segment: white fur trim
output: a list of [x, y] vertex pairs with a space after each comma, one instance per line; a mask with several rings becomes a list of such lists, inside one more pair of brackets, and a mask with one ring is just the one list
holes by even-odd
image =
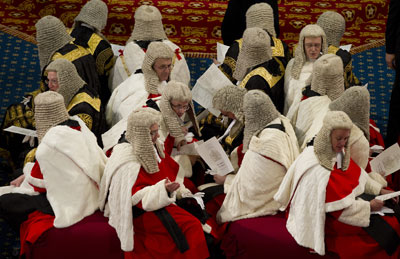
[[368, 164], [369, 152], [369, 142], [364, 135], [364, 134], [353, 122], [353, 126], [351, 130], [351, 134], [349, 139], [350, 155], [352, 160], [360, 167], [365, 170]]
[[368, 194], [379, 195], [382, 188], [383, 188], [382, 184], [376, 181], [368, 174], [364, 172], [366, 175], [366, 179], [365, 192]]
[[329, 109], [329, 105], [331, 101], [328, 96], [314, 96], [302, 101], [299, 106], [297, 120], [294, 127], [300, 148], [301, 151], [306, 147], [307, 143], [314, 138], [321, 128], [323, 123], [323, 119]]
[[97, 185], [100, 181], [104, 168], [106, 159], [103, 153], [97, 144], [96, 138], [87, 128], [81, 120], [72, 117], [78, 121], [81, 127], [81, 131], [75, 130], [67, 126], [55, 126], [48, 131], [37, 148], [36, 157], [41, 169], [44, 179], [47, 192], [47, 197], [52, 207], [55, 214], [54, 227], [66, 227], [74, 224], [98, 209], [98, 190]]
[[[291, 72], [294, 61], [294, 58], [289, 61], [285, 71], [284, 88], [285, 97], [284, 104], [284, 110], [283, 115], [289, 115], [289, 111], [292, 106], [297, 107], [301, 99], [302, 95], [302, 91], [306, 84], [307, 79], [311, 76], [313, 68], [313, 62], [306, 62], [303, 66], [300, 75], [299, 79], [292, 78]], [[291, 113], [291, 114], [295, 113], [295, 108]]]
[[144, 105], [146, 101], [149, 94], [146, 90], [145, 87], [144, 75], [140, 73], [141, 74], [133, 74], [123, 82], [113, 91], [111, 96], [107, 104], [106, 109], [106, 117], [108, 125], [114, 125], [123, 118], [127, 117], [132, 111]]
[[[112, 74], [113, 76], [111, 80], [108, 80], [113, 83], [109, 84], [112, 88], [109, 90], [113, 91], [123, 82], [128, 78], [128, 73], [127, 75], [126, 68], [133, 74], [136, 70], [141, 68], [145, 56], [145, 52], [134, 42], [130, 42], [125, 46], [123, 58], [125, 63], [125, 68], [121, 57], [118, 57], [115, 63]], [[179, 61], [175, 54], [173, 68], [171, 72], [171, 79], [181, 82], [188, 85], [190, 81], [190, 72], [187, 63], [183, 54], [180, 48], [175, 44], [169, 40], [163, 40], [163, 42], [170, 47], [172, 51], [179, 50], [180, 59]]]
[[175, 202], [176, 198], [176, 191], [171, 194], [171, 197], [168, 196], [168, 193], [165, 187], [165, 178], [152, 186], [148, 186], [142, 189], [135, 193], [132, 197], [132, 206], [138, 204], [141, 200], [143, 209], [147, 211], [154, 211], [167, 206]]
[[279, 204], [273, 199], [273, 196], [278, 189], [286, 171], [284, 167], [273, 161], [264, 157], [250, 149], [246, 153], [240, 168], [233, 180], [231, 186], [217, 215], [218, 222], [224, 222], [233, 221], [245, 218], [251, 218], [266, 215], [275, 215], [279, 208]]
[[287, 170], [299, 154], [298, 146], [295, 134], [293, 129], [288, 119], [281, 115], [279, 117], [268, 124], [267, 126], [273, 124], [278, 124], [282, 122], [285, 128], [285, 132], [278, 129], [271, 128], [267, 128], [257, 135], [259, 136], [253, 136], [249, 145], [249, 149], [264, 156], [268, 157], [283, 165], [285, 168]]
[[383, 188], [387, 187], [387, 182], [384, 177], [380, 174], [375, 172], [372, 172], [368, 173], [368, 174], [370, 178], [371, 178], [380, 184], [382, 187]]
[[29, 184], [30, 184], [36, 187], [43, 188], [45, 189], [46, 187], [45, 188], [45, 183], [43, 179], [35, 178], [30, 175], [27, 175], [26, 178]]
[[361, 195], [364, 191], [364, 187], [365, 187], [369, 177], [368, 176], [361, 168], [361, 172], [358, 182], [359, 180], [359, 185], [355, 188], [353, 189], [352, 193], [351, 193], [345, 197], [343, 199], [327, 203], [326, 204], [326, 212], [331, 212], [336, 211], [347, 208], [348, 207], [352, 205], [352, 204], [355, 200], [357, 196]]
[[370, 220], [370, 203], [361, 199], [352, 202], [351, 206], [348, 207], [344, 209], [338, 220], [346, 224], [353, 225], [351, 226], [365, 227], [369, 226]]

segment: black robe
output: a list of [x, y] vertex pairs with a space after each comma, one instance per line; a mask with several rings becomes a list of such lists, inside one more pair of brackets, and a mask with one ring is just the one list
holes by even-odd
[[272, 59], [262, 64], [255, 66], [244, 78], [241, 82], [239, 86], [245, 88], [248, 90], [253, 90], [258, 89], [263, 91], [270, 97], [276, 108], [280, 113], [283, 113], [284, 101], [284, 74], [285, 70], [281, 62], [277, 61], [276, 58], [272, 58]]
[[400, 18], [400, 0], [391, 0], [389, 6], [389, 10], [387, 22], [386, 27], [386, 53], [391, 54], [395, 54], [396, 70], [396, 75], [394, 84], [392, 89], [389, 112], [389, 116], [387, 130], [387, 135], [385, 140], [385, 144], [387, 147], [399, 141], [400, 131], [400, 118], [399, 114], [400, 108]]
[[[236, 64], [243, 42], [243, 38], [235, 41], [229, 48], [225, 56], [223, 63], [219, 67], [222, 72], [231, 80], [233, 84], [236, 84], [237, 80], [233, 78], [233, 74], [236, 68]], [[284, 68], [286, 68], [287, 64], [291, 58], [291, 54], [290, 53], [289, 48], [286, 43], [281, 40], [277, 38], [272, 37], [269, 34], [270, 38], [272, 52], [272, 56], [277, 58], [283, 65]]]
[[70, 35], [75, 38], [74, 44], [81, 46], [87, 49], [92, 55], [95, 61], [97, 72], [100, 78], [101, 87], [99, 91], [100, 97], [103, 103], [107, 102], [111, 94], [108, 85], [108, 78], [115, 61], [113, 52], [110, 43], [99, 35], [95, 33], [95, 31], [79, 24], [71, 30]]

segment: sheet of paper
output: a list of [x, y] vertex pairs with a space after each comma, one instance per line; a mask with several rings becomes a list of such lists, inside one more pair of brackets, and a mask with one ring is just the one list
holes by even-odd
[[179, 151], [175, 148], [173, 148], [171, 155], [171, 156], [180, 155], [199, 155], [196, 149], [196, 147], [204, 142], [202, 139], [201, 141], [195, 142], [188, 144], [182, 146]]
[[33, 137], [37, 137], [36, 131], [34, 130], [23, 128], [15, 126], [11, 126], [3, 130], [5, 131], [13, 133], [15, 133], [19, 134]]
[[370, 162], [371, 168], [373, 172], [377, 172], [385, 176], [389, 175], [395, 172], [400, 169], [400, 148], [397, 142], [395, 144], [386, 149], [372, 160]]
[[382, 195], [377, 196], [374, 198], [382, 201], [385, 201], [391, 199], [395, 197], [400, 196], [400, 191], [395, 192]]
[[379, 211], [374, 211], [370, 213], [373, 214], [377, 214], [383, 216], [386, 214], [394, 214], [394, 213], [393, 209], [391, 209], [387, 207], [383, 206], [381, 210]]
[[228, 50], [229, 48], [230, 47], [221, 43], [217, 42], [217, 61], [221, 63], [222, 64], [224, 60], [226, 53]]
[[215, 137], [213, 137], [197, 147], [197, 151], [210, 168], [218, 174], [222, 176], [234, 171], [233, 167], [228, 157], [223, 149], [221, 145]]
[[121, 50], [123, 51], [125, 47], [125, 46], [113, 44], [111, 44], [112, 50], [114, 54], [114, 56], [118, 56], [116, 57], [120, 56], [121, 53], [118, 51]]
[[192, 97], [196, 102], [202, 106], [207, 109], [217, 117], [221, 113], [212, 106], [212, 101], [213, 97], [218, 90], [227, 85], [232, 85], [232, 83], [218, 68], [215, 64], [212, 64], [207, 70], [197, 81], [195, 85], [192, 90]]
[[339, 48], [347, 51], [350, 52], [350, 50], [352, 46], [352, 44], [347, 44], [349, 45], [344, 45], [339, 47]]
[[229, 133], [236, 122], [236, 120], [233, 120], [230, 124], [227, 129], [222, 136], [218, 138], [218, 141], [222, 141]]

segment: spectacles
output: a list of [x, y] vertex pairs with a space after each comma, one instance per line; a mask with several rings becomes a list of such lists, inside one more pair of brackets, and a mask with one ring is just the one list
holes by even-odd
[[319, 43], [314, 43], [316, 44], [311, 43], [307, 43], [306, 42], [305, 47], [309, 49], [314, 47], [315, 48], [321, 48], [321, 44]]
[[170, 64], [168, 65], [154, 66], [155, 69], [164, 71], [168, 69], [169, 70], [173, 69], [172, 68], [172, 64]]
[[175, 105], [171, 103], [171, 105], [174, 109], [179, 110], [181, 110], [188, 111], [190, 107], [189, 105], [182, 105], [184, 106], [180, 105]]
[[55, 85], [58, 85], [58, 80], [56, 79], [50, 79], [52, 80], [46, 79], [45, 82], [46, 84], [50, 84], [48, 83], [50, 82]]
[[150, 131], [150, 135], [153, 136], [157, 135], [158, 134], [158, 130], [154, 130], [156, 131]]

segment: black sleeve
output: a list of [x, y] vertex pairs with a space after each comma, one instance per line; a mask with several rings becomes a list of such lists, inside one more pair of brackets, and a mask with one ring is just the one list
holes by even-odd
[[243, 33], [245, 29], [245, 11], [242, 10], [241, 1], [243, 0], [230, 0], [221, 26], [221, 31], [222, 37], [224, 44], [229, 46], [237, 39], [241, 38]]
[[270, 96], [271, 94], [271, 89], [269, 86], [268, 82], [265, 81], [261, 76], [255, 75], [256, 76], [252, 76], [246, 84], [245, 88], [249, 91], [252, 90], [261, 90], [265, 92], [266, 94]]
[[386, 53], [394, 54], [395, 53], [396, 45], [399, 45], [400, 25], [400, 0], [391, 0], [389, 6], [389, 10], [387, 22], [386, 27]]

